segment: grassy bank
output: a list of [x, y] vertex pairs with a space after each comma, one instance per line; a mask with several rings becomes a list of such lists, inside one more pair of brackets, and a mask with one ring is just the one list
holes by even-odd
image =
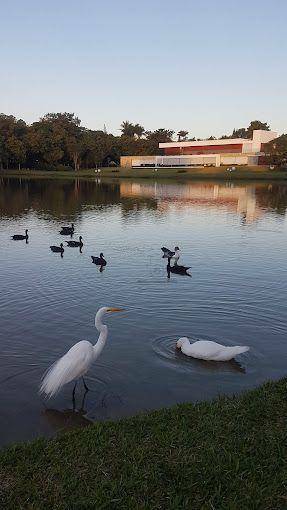
[[186, 404], [117, 422], [99, 423], [86, 428], [61, 435], [51, 441], [42, 439], [31, 443], [11, 447], [0, 454], [0, 507], [7, 509], [110, 509], [159, 509], [274, 510], [287, 508], [287, 401], [286, 397], [287, 379], [274, 383], [270, 383], [236, 398], [222, 398], [210, 403]]
[[160, 168], [155, 172], [153, 168], [142, 168], [138, 169], [126, 168], [102, 168], [100, 174], [96, 174], [93, 169], [81, 170], [77, 172], [71, 171], [55, 171], [17, 170], [1, 171], [0, 176], [22, 177], [41, 178], [59, 178], [63, 179], [87, 178], [93, 178], [97, 176], [112, 178], [148, 178], [152, 179], [157, 178], [190, 179], [218, 179], [239, 180], [237, 179], [247, 180], [251, 179], [258, 180], [287, 180], [287, 170], [270, 170], [265, 166], [257, 167], [236, 167], [236, 170], [230, 173], [226, 169], [226, 167], [206, 167], [182, 169], [172, 168]]

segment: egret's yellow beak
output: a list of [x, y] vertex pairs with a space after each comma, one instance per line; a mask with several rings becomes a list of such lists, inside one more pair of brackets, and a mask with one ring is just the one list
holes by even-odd
[[113, 307], [112, 308], [108, 308], [108, 310], [106, 311], [111, 312], [120, 312], [125, 310], [123, 308], [119, 308]]

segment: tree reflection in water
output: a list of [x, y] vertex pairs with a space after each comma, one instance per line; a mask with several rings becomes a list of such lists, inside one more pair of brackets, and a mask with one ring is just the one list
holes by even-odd
[[287, 185], [283, 183], [237, 183], [223, 182], [219, 183], [194, 181], [181, 183], [172, 181], [156, 181], [104, 180], [100, 179], [94, 180], [77, 179], [73, 180], [6, 178], [0, 179], [0, 213], [2, 217], [13, 217], [22, 216], [31, 210], [39, 216], [48, 216], [57, 221], [62, 222], [65, 217], [73, 221], [80, 217], [83, 210], [99, 207], [121, 206], [122, 217], [128, 219], [130, 214], [134, 217], [143, 210], [149, 210], [157, 215], [165, 214], [171, 205], [175, 208], [186, 207], [190, 205], [221, 208], [228, 208], [240, 215], [242, 224], [248, 223], [271, 211], [281, 215], [286, 214], [287, 204]]

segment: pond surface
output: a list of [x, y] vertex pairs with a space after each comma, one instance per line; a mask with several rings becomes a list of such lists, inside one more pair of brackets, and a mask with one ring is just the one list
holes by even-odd
[[[287, 373], [287, 255], [287, 185], [275, 183], [241, 184], [204, 182], [118, 181], [66, 181], [2, 179], [0, 183], [0, 349], [0, 443], [4, 444], [41, 435], [52, 435], [58, 429], [87, 425], [96, 420], [112, 419], [181, 402], [209, 399], [219, 394], [232, 394], [257, 385], [268, 379], [277, 379]], [[72, 384], [67, 385], [56, 397], [47, 401], [38, 395], [39, 383], [45, 370], [77, 341], [83, 339], [97, 341], [97, 332], [94, 327], [94, 315], [101, 305], [125, 307], [125, 312], [108, 317], [109, 339], [100, 359], [94, 364], [86, 379], [91, 389], [85, 397], [81, 386], [77, 390], [75, 411], [72, 402]], [[192, 339], [211, 339], [227, 345], [250, 345], [250, 351], [231, 363], [208, 363], [194, 360], [176, 352], [175, 343], [178, 336], [188, 336]], [[172, 274], [167, 279], [166, 260], [161, 257], [161, 246], [174, 248], [177, 244], [182, 250], [181, 262], [191, 267], [192, 278]], [[63, 258], [51, 252], [49, 246], [63, 241], [59, 228], [71, 222], [75, 222], [75, 237], [82, 234], [84, 243], [82, 254], [78, 249], [66, 248]], [[102, 252], [109, 263], [102, 273], [91, 262], [90, 256]], [[22, 232], [29, 228], [29, 243], [11, 241], [11, 235]]]

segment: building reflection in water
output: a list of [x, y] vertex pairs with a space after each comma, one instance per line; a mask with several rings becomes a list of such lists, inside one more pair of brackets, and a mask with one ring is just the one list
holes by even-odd
[[285, 216], [287, 205], [287, 185], [283, 183], [259, 183], [211, 182], [195, 181], [189, 182], [161, 181], [111, 180], [97, 179], [89, 180], [79, 179], [62, 180], [1, 178], [0, 183], [0, 217], [15, 217], [26, 214], [30, 211], [40, 215], [47, 215], [62, 223], [64, 216], [74, 222], [82, 214], [83, 210], [120, 206], [124, 218], [128, 218], [129, 214], [137, 214], [144, 210], [148, 210], [163, 214], [171, 208], [176, 209], [194, 207], [216, 208], [236, 213], [240, 216], [243, 223], [251, 223], [270, 211]]
[[[218, 183], [203, 182], [181, 183], [165, 183], [155, 182], [151, 183], [127, 182], [120, 183], [120, 192], [121, 198], [141, 197], [152, 198], [157, 202], [157, 208], [163, 211], [173, 207], [179, 208], [191, 205], [197, 207], [211, 207], [222, 208], [236, 213], [241, 216], [243, 223], [250, 223], [262, 216], [270, 206], [272, 200], [267, 200], [266, 193], [270, 198], [275, 195], [278, 197], [279, 190], [278, 185], [271, 185], [261, 184], [255, 185], [251, 184], [239, 185], [230, 182]], [[281, 210], [275, 212], [285, 213], [287, 205], [287, 186], [283, 184], [281, 190], [282, 199]], [[265, 197], [263, 204], [261, 197]]]

